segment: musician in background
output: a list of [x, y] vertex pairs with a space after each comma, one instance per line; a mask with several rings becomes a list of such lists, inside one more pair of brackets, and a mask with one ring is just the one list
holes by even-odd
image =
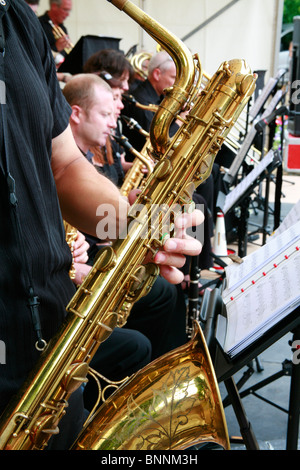
[[121, 81], [121, 86], [124, 92], [128, 92], [130, 84], [134, 79], [135, 73], [129, 61], [125, 56], [123, 52], [113, 49], [103, 49], [93, 54], [86, 62], [83, 67], [83, 73], [98, 73], [103, 71], [107, 72], [120, 81]]
[[[173, 86], [176, 76], [176, 66], [170, 55], [166, 51], [161, 51], [153, 56], [149, 62], [148, 67], [148, 78], [137, 86], [132, 92], [132, 94], [138, 103], [145, 105], [158, 105], [162, 101], [164, 89]], [[148, 132], [154, 115], [153, 111], [138, 108], [136, 105], [125, 102], [124, 115], [135, 119], [144, 130]], [[123, 132], [135, 149], [139, 151], [143, 148], [146, 138], [140, 132], [135, 129], [131, 129], [124, 127]], [[174, 121], [169, 129], [171, 138], [179, 128], [179, 122]], [[130, 160], [131, 156], [127, 155]]]
[[[59, 53], [66, 58], [68, 48], [70, 47], [70, 40], [67, 29], [64, 24], [64, 22], [68, 17], [72, 10], [72, 0], [49, 0], [49, 10], [45, 12], [42, 16], [39, 16], [39, 20], [44, 30], [51, 48], [54, 53]], [[57, 38], [53, 28], [53, 25], [61, 30], [61, 34], [59, 38]]]

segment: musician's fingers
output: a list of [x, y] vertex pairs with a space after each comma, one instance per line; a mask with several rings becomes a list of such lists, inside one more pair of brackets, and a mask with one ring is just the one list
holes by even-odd
[[204, 213], [197, 209], [196, 208], [193, 212], [189, 213], [183, 213], [179, 215], [175, 219], [175, 229], [176, 233], [184, 230], [188, 228], [197, 226], [202, 224], [204, 220]]
[[184, 277], [183, 273], [174, 267], [170, 266], [161, 265], [160, 268], [160, 272], [161, 276], [165, 278], [166, 280], [172, 284], [179, 284], [183, 281]]
[[167, 253], [163, 251], [159, 251], [155, 256], [153, 261], [161, 266], [161, 265], [174, 267], [176, 268], [180, 268], [184, 266], [186, 259], [184, 254], [174, 252], [168, 253]]
[[173, 253], [176, 254], [180, 254], [190, 256], [195, 256], [200, 253], [202, 249], [202, 245], [200, 241], [186, 234], [181, 238], [172, 238], [167, 240], [164, 245], [164, 251], [160, 251], [156, 256], [160, 255], [161, 257], [167, 253], [169, 255]]

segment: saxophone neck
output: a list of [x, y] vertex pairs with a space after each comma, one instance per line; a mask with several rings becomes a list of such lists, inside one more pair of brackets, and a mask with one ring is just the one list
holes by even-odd
[[159, 158], [166, 151], [169, 141], [169, 131], [171, 123], [185, 105], [189, 98], [195, 82], [196, 71], [192, 54], [182, 41], [148, 15], [141, 9], [128, 0], [108, 0], [116, 7], [122, 10], [142, 27], [173, 59], [176, 67], [176, 78], [173, 86], [166, 91], [166, 95], [154, 116], [151, 124], [150, 133], [150, 138], [154, 155]]

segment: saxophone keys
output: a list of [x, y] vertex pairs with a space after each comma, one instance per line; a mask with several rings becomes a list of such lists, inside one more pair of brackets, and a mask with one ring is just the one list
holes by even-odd
[[78, 389], [81, 384], [87, 382], [87, 378], [88, 370], [89, 367], [87, 363], [84, 362], [80, 363], [71, 364], [70, 368], [66, 372], [64, 380], [62, 382], [62, 387], [66, 392], [71, 393]]
[[[153, 254], [153, 257], [157, 254], [158, 250], [158, 248], [153, 248], [149, 243], [145, 243], [143, 246]], [[157, 239], [156, 242], [157, 244]]]
[[170, 160], [166, 159], [157, 164], [157, 165], [155, 169], [155, 176], [159, 181], [166, 179], [166, 178], [171, 172], [173, 168], [171, 163]]
[[35, 425], [33, 430], [26, 430], [25, 433], [30, 435], [31, 439], [34, 444], [35, 448], [42, 449], [46, 445], [47, 439], [46, 435], [56, 435], [59, 433], [59, 429], [56, 424], [57, 420], [57, 415], [44, 415], [39, 418]]
[[107, 271], [113, 268], [116, 264], [117, 260], [114, 251], [111, 246], [106, 246], [101, 249], [97, 255], [97, 257], [93, 267], [102, 272], [103, 272]]
[[97, 322], [98, 327], [93, 337], [94, 340], [100, 343], [106, 340], [111, 334], [114, 329], [117, 325], [118, 321], [118, 314], [115, 312], [109, 312], [107, 316], [104, 320], [100, 321]]

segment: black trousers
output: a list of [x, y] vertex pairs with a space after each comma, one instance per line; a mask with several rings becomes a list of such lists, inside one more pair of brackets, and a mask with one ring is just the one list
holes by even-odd
[[163, 278], [159, 277], [148, 295], [138, 301], [133, 308], [127, 323], [127, 327], [140, 331], [150, 340], [152, 348], [152, 360], [185, 343], [187, 340], [185, 328], [186, 322], [186, 309], [184, 297], [181, 286], [172, 285]]

